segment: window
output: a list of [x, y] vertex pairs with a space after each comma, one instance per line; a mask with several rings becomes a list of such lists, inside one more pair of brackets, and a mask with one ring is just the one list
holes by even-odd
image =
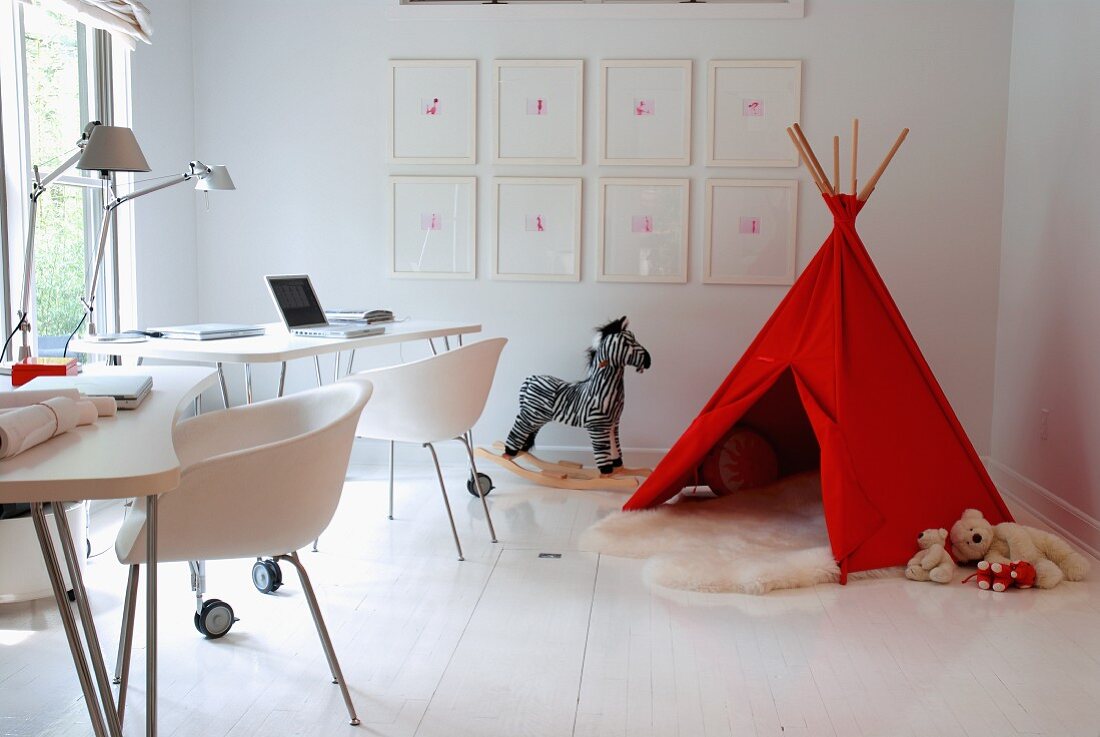
[[[111, 122], [112, 82], [110, 35], [89, 28], [69, 16], [35, 4], [13, 3], [12, 15], [1, 20], [13, 45], [0, 62], [5, 103], [3, 114], [6, 246], [8, 325], [3, 338], [14, 328], [18, 307], [22, 299], [25, 248], [29, 225], [27, 208], [35, 166], [43, 179], [78, 151], [77, 142], [89, 120]], [[30, 317], [35, 355], [61, 355], [67, 338], [77, 328], [84, 313], [83, 303], [102, 216], [103, 182], [93, 173], [70, 168], [39, 198], [35, 225]], [[113, 243], [109, 243], [104, 272], [97, 290], [97, 328], [102, 331], [114, 330], [116, 272]], [[11, 355], [15, 355], [22, 336], [15, 335]]]

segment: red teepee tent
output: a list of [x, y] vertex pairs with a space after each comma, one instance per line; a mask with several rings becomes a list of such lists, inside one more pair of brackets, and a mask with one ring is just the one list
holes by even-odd
[[[948, 526], [968, 507], [979, 508], [995, 523], [1012, 518], [921, 353], [855, 229], [855, 220], [867, 197], [833, 193], [839, 188], [814, 174], [835, 222], [832, 233], [734, 368], [685, 433], [624, 507], [625, 511], [648, 508], [670, 499], [693, 480], [704, 455], [737, 423], [748, 425], [768, 438], [776, 448], [782, 474], [820, 466], [824, 511], [833, 553], [844, 575], [851, 572], [904, 564], [915, 550], [915, 535], [924, 528]], [[865, 190], [873, 189], [876, 175]]]

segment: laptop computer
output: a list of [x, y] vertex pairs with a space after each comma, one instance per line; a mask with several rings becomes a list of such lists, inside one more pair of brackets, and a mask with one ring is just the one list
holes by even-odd
[[23, 385], [20, 389], [39, 390], [76, 389], [86, 396], [109, 396], [114, 398], [119, 409], [135, 409], [143, 402], [152, 389], [152, 378], [147, 375], [92, 375], [70, 376], [40, 376]]
[[194, 324], [152, 328], [143, 333], [152, 337], [160, 337], [174, 339], [199, 340], [212, 340], [253, 336], [265, 334], [263, 326], [253, 325], [214, 323]]
[[384, 333], [384, 328], [357, 322], [343, 322], [334, 325], [329, 323], [308, 275], [269, 275], [265, 277], [272, 297], [286, 327], [292, 334], [307, 337], [338, 338], [353, 338], [380, 334]]

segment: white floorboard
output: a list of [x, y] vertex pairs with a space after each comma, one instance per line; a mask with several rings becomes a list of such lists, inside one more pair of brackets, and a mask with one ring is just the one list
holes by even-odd
[[[294, 571], [284, 564], [285, 587], [274, 596], [262, 596], [250, 586], [250, 560], [209, 563], [207, 595], [229, 601], [241, 620], [222, 641], [204, 641], [192, 627], [193, 604], [186, 565], [165, 565], [161, 571], [161, 734], [177, 737], [360, 736], [383, 737], [749, 737], [1046, 736], [1099, 737], [1100, 721], [1100, 565], [1090, 581], [1046, 591], [988, 593], [969, 586], [937, 586], [898, 579], [870, 580], [752, 597], [651, 591], [642, 583], [642, 562], [579, 552], [575, 540], [589, 525], [621, 504], [625, 495], [605, 492], [564, 492], [524, 485], [496, 470], [490, 501], [501, 543], [490, 544], [481, 505], [466, 493], [461, 468], [446, 471], [467, 561], [458, 562], [434, 478], [426, 467], [399, 473], [396, 520], [387, 521], [384, 468], [355, 467], [339, 511], [316, 554], [303, 552], [363, 724], [350, 728], [338, 689], [333, 685]], [[91, 733], [52, 600], [0, 606], [0, 736], [80, 736]], [[96, 517], [92, 545], [105, 553], [90, 560], [86, 576], [109, 665], [113, 665], [126, 574], [108, 549], [119, 514], [107, 510]], [[144, 634], [139, 616], [126, 733], [141, 734], [143, 724]]]

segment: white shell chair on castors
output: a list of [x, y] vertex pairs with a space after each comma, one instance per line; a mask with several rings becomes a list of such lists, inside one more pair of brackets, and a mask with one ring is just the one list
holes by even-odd
[[[334, 680], [340, 686], [352, 725], [359, 722], [308, 576], [295, 550], [310, 544], [330, 522], [340, 500], [359, 416], [373, 391], [369, 381], [353, 379], [270, 401], [203, 414], [178, 423], [173, 436], [182, 471], [180, 486], [158, 500], [157, 533], [160, 562], [228, 559], [270, 556], [277, 571], [277, 561], [287, 561], [296, 568]], [[118, 711], [121, 722], [124, 712], [140, 563], [145, 563], [146, 514], [139, 500], [125, 520], [114, 545], [119, 562], [130, 566], [116, 679], [120, 684]], [[213, 598], [205, 603], [195, 618], [220, 617], [218, 636], [225, 633], [234, 620], [231, 607]]]
[[454, 438], [464, 445], [470, 465], [472, 485], [481, 499], [492, 543], [497, 541], [487, 502], [484, 485], [480, 483], [468, 434], [483, 412], [506, 338], [496, 338], [475, 343], [410, 363], [356, 373], [350, 379], [368, 379], [374, 387], [371, 403], [364, 408], [356, 433], [358, 437], [391, 441], [391, 456], [389, 515], [393, 519], [393, 501], [392, 442], [407, 442], [419, 444], [430, 449], [460, 560], [464, 558], [434, 444]]

